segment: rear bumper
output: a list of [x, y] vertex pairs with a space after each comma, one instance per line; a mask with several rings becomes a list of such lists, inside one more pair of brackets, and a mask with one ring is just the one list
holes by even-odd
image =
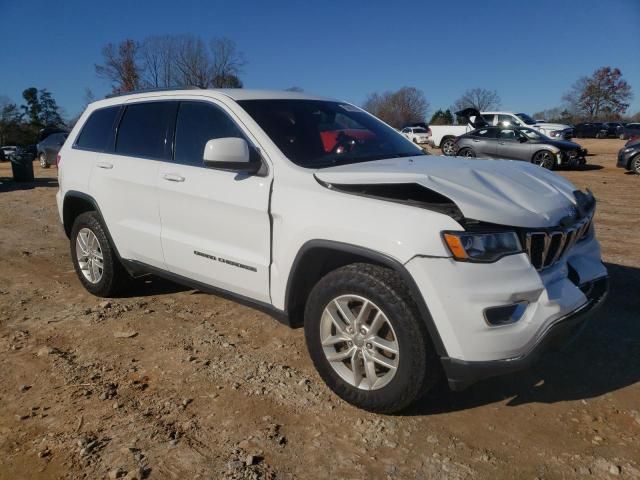
[[608, 277], [600, 277], [600, 278], [581, 284], [580, 288], [587, 298], [587, 302], [570, 313], [554, 321], [539, 338], [533, 348], [526, 353], [517, 357], [499, 360], [481, 361], [470, 361], [448, 358], [441, 359], [451, 390], [461, 390], [480, 380], [513, 372], [528, 368], [534, 363], [546, 352], [552, 350], [557, 350], [571, 342], [583, 329], [591, 313], [602, 304], [607, 294], [609, 286]]

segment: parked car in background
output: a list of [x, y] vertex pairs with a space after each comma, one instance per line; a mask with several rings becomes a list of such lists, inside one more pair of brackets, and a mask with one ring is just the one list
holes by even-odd
[[565, 140], [552, 139], [529, 127], [514, 127], [489, 126], [472, 131], [459, 137], [455, 141], [456, 155], [464, 157], [476, 157], [519, 160], [526, 161], [550, 170], [560, 166], [575, 167], [586, 163], [586, 150], [576, 143]]
[[555, 123], [537, 121], [525, 113], [499, 112], [482, 112], [481, 115], [490, 125], [499, 125], [505, 127], [529, 127], [551, 138], [564, 138], [568, 139], [572, 137], [573, 133], [573, 129], [570, 125]]
[[16, 151], [17, 147], [18, 146], [2, 146], [0, 149], [2, 152], [4, 159], [2, 160], [8, 160], [10, 159], [10, 155], [14, 153]]
[[601, 122], [582, 122], [584, 123], [579, 123], [574, 126], [574, 136], [577, 138], [604, 138], [607, 134], [607, 128], [605, 124]]
[[429, 140], [429, 135], [427, 130], [423, 127], [404, 127], [400, 132], [408, 139], [415, 143], [420, 144], [427, 143]]
[[640, 174], [640, 138], [626, 143], [624, 147], [619, 151], [618, 156], [617, 166], [636, 173], [636, 174]]
[[604, 122], [605, 132], [604, 132], [606, 137], [619, 138], [623, 132], [625, 124], [620, 122]]
[[429, 127], [429, 143], [435, 147], [440, 147], [444, 155], [453, 155], [455, 151], [454, 143], [457, 137], [477, 128], [490, 125], [495, 126], [519, 126], [531, 128], [553, 138], [560, 139], [564, 138], [568, 139], [573, 136], [573, 128], [569, 125], [549, 123], [538, 123], [526, 114], [522, 113], [515, 114], [510, 112], [481, 112], [473, 108], [467, 108], [454, 114], [458, 117], [467, 121], [460, 125], [433, 125]]
[[640, 137], [640, 123], [629, 123], [624, 126], [619, 138], [626, 140], [631, 139], [635, 137]]
[[68, 132], [57, 132], [49, 135], [37, 145], [37, 153], [38, 159], [42, 168], [47, 168], [56, 163], [56, 157], [68, 135]]

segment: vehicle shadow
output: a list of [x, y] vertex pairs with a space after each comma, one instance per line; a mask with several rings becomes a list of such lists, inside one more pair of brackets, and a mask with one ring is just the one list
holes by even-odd
[[157, 295], [162, 295], [183, 292], [191, 289], [177, 283], [152, 275], [146, 275], [132, 281], [130, 286], [123, 292], [118, 295], [118, 298], [122, 298], [145, 297]]
[[482, 381], [461, 392], [453, 392], [444, 387], [435, 394], [428, 396], [404, 415], [427, 415], [464, 410], [509, 399], [506, 405], [515, 406], [530, 403], [550, 403], [593, 398], [640, 382], [640, 290], [640, 269], [614, 264], [606, 264], [610, 277], [610, 293], [601, 308], [594, 313], [581, 335], [562, 351], [547, 354], [542, 361], [528, 370]]
[[6, 177], [0, 177], [0, 193], [23, 190], [29, 190], [40, 187], [47, 187], [58, 188], [58, 182], [57, 178], [49, 177], [44, 177], [36, 178], [31, 182], [15, 182], [12, 178]]
[[600, 170], [604, 168], [602, 165], [594, 164], [584, 164], [586, 165], [581, 165], [571, 169], [569, 170], [578, 171], [587, 171]]

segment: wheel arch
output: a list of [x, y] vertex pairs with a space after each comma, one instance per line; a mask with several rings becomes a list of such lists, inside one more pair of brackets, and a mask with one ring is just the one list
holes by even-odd
[[65, 195], [63, 203], [63, 223], [65, 232], [68, 238], [70, 238], [72, 229], [76, 218], [83, 213], [94, 211], [97, 215], [100, 222], [106, 234], [108, 240], [118, 260], [123, 261], [115, 244], [98, 205], [95, 199], [91, 196], [85, 193], [77, 191], [68, 191]]
[[285, 307], [291, 327], [299, 327], [303, 325], [304, 309], [306, 300], [313, 286], [324, 276], [335, 269], [354, 263], [368, 263], [388, 268], [396, 272], [406, 284], [425, 324], [437, 353], [442, 357], [447, 357], [446, 350], [424, 299], [418, 287], [413, 278], [404, 266], [397, 260], [383, 253], [359, 246], [341, 242], [317, 239], [306, 242], [299, 250], [292, 264], [285, 291]]

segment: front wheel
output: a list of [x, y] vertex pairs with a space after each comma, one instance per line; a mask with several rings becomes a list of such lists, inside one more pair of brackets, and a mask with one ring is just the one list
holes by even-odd
[[448, 137], [444, 139], [443, 139], [441, 143], [441, 149], [444, 155], [447, 156], [451, 156], [455, 154], [455, 138], [453, 137]]
[[532, 163], [541, 167], [549, 170], [553, 170], [555, 166], [556, 161], [556, 157], [553, 153], [549, 151], [544, 150], [538, 152], [534, 155], [532, 159]]
[[631, 170], [635, 172], [636, 174], [640, 175], [640, 154], [634, 157], [631, 162]]
[[83, 286], [92, 294], [102, 297], [111, 297], [119, 291], [128, 283], [129, 277], [117, 258], [114, 250], [110, 244], [105, 231], [98, 217], [96, 212], [85, 212], [77, 217], [73, 225], [70, 240], [71, 255], [75, 270]]
[[41, 167], [44, 168], [49, 168], [49, 165], [46, 156], [47, 155], [43, 152], [39, 154], [39, 162]]
[[326, 275], [312, 289], [305, 308], [305, 335], [308, 351], [315, 366], [326, 384], [341, 398], [358, 407], [374, 412], [393, 413], [404, 409], [433, 387], [440, 377], [441, 368], [424, 323], [408, 290], [396, 272], [385, 268], [367, 264], [353, 264], [338, 269]]

